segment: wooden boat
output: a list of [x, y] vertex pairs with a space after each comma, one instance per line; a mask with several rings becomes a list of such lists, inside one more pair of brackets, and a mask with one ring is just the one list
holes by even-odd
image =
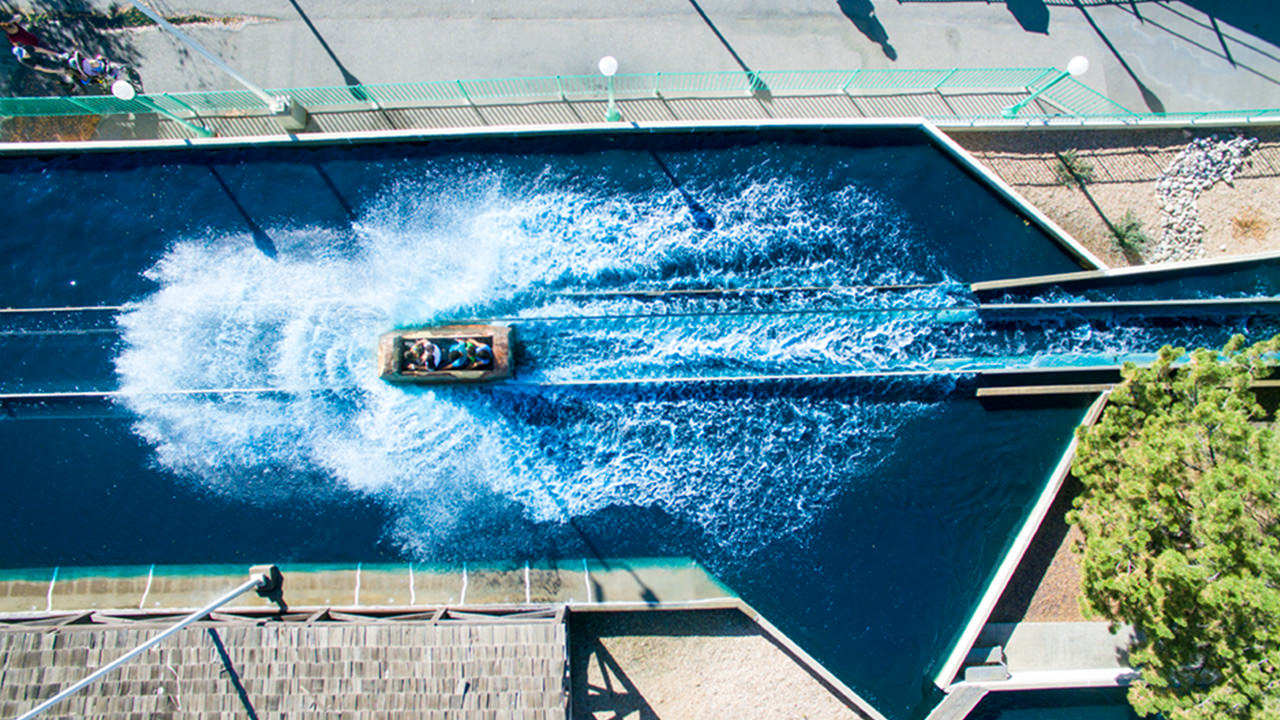
[[378, 347], [378, 366], [382, 380], [399, 383], [446, 383], [481, 382], [504, 379], [512, 375], [510, 344], [511, 327], [505, 326], [470, 324], [399, 330], [381, 335]]

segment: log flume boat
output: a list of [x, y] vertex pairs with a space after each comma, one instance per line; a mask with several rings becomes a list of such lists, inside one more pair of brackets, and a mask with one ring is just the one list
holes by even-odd
[[506, 326], [469, 324], [405, 329], [385, 333], [379, 340], [377, 358], [380, 377], [387, 382], [423, 384], [487, 382], [509, 378], [513, 372], [510, 349], [511, 328]]

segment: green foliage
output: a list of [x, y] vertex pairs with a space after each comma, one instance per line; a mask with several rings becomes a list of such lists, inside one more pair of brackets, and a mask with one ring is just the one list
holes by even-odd
[[1266, 355], [1280, 349], [1280, 337], [1248, 347], [1238, 335], [1221, 351], [1197, 350], [1179, 367], [1184, 350], [1165, 347], [1149, 369], [1128, 364], [1098, 424], [1078, 430], [1079, 447], [1073, 470], [1085, 486], [1067, 520], [1082, 530], [1083, 603], [1086, 614], [1133, 625], [1140, 633], [1130, 650], [1129, 661], [1142, 675], [1129, 689], [1130, 704], [1142, 715], [1160, 713], [1168, 720], [1280, 717], [1280, 485], [1280, 438], [1275, 421], [1266, 421], [1249, 382], [1269, 374]]
[[1093, 180], [1093, 166], [1087, 161], [1079, 157], [1077, 151], [1072, 148], [1062, 152], [1056, 153], [1059, 162], [1055, 166], [1055, 175], [1059, 183], [1068, 186], [1081, 186]]
[[1143, 222], [1135, 216], [1131, 209], [1126, 211], [1121, 220], [1112, 227], [1113, 234], [1117, 242], [1122, 248], [1131, 249], [1136, 249], [1148, 243], [1150, 239], [1143, 228]]

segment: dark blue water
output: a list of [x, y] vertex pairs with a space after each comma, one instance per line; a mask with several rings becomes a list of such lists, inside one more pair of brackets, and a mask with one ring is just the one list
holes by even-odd
[[969, 720], [1137, 720], [1137, 716], [1126, 701], [1124, 688], [1106, 689], [1077, 689], [1010, 693], [1004, 692], [989, 693], [969, 715]]
[[1280, 286], [1280, 257], [1236, 261], [1212, 266], [1159, 271], [1143, 275], [1120, 275], [1104, 278], [1085, 278], [1062, 283], [1049, 288], [1039, 287], [1028, 290], [991, 292], [986, 300], [997, 299], [1018, 302], [1052, 299], [1060, 301], [1158, 300], [1245, 297], [1273, 297]]
[[[930, 679], [1083, 412], [1082, 406], [990, 411], [975, 402], [969, 377], [831, 380], [814, 373], [927, 368], [959, 358], [1055, 357], [1065, 351], [1148, 352], [1164, 341], [1220, 340], [1260, 319], [1148, 323], [1139, 317], [993, 320], [977, 316], [963, 282], [1076, 269], [1066, 254], [918, 136], [824, 132], [475, 142], [317, 150], [0, 160], [0, 188], [32, 223], [5, 237], [0, 302], [16, 307], [123, 306], [122, 310], [10, 314], [0, 326], [0, 388], [10, 392], [120, 390], [116, 400], [6, 403], [0, 443], [12, 460], [0, 513], [0, 565], [13, 568], [56, 565], [415, 559], [422, 562], [636, 556], [693, 556], [886, 713], [905, 718], [920, 710]], [[496, 316], [516, 326], [517, 381], [490, 387], [403, 389], [377, 381], [372, 363], [376, 336], [392, 327]], [[740, 377], [759, 374], [808, 376], [800, 379], [562, 386], [584, 380]], [[835, 289], [645, 297], [635, 290], [839, 287]], [[267, 387], [281, 392], [183, 396], [175, 390]], [[924, 285], [886, 292], [866, 285]]]

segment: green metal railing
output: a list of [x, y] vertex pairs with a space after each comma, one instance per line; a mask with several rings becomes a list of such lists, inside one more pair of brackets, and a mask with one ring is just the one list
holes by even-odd
[[[1135, 113], [1070, 77], [1053, 68], [954, 68], [946, 69], [885, 69], [617, 74], [614, 79], [616, 97], [621, 101], [651, 98], [844, 95], [852, 98], [936, 94], [952, 96], [989, 94], [1007, 95], [1010, 103], [1043, 89], [1036, 102], [1018, 113], [1016, 121], [1064, 118], [1133, 122], [1152, 119], [1209, 120], [1215, 118], [1278, 118], [1280, 109], [1150, 115]], [[285, 95], [314, 112], [550, 102], [603, 101], [608, 86], [600, 74], [281, 89], [270, 90], [273, 95]], [[150, 94], [128, 102], [111, 96], [0, 98], [0, 117], [42, 117], [164, 112], [197, 122], [210, 118], [261, 115], [269, 112], [260, 99], [246, 90]], [[983, 114], [954, 111], [924, 117], [953, 122], [1000, 121], [998, 110]]]
[[[986, 90], [1016, 92], [1030, 88], [1054, 73], [1052, 68], [1018, 68], [902, 70], [895, 69], [658, 73], [615, 75], [615, 91], [620, 99], [678, 94], [703, 95], [766, 92], [791, 94], [825, 94], [867, 91], [931, 92], [945, 90]], [[375, 85], [274, 89], [270, 93], [289, 96], [308, 107], [359, 107], [515, 102], [596, 99], [604, 96], [607, 84], [601, 75], [442, 81]], [[110, 96], [0, 98], [0, 116], [20, 117], [95, 114], [99, 115], [147, 112], [137, 101], [123, 101]], [[264, 111], [263, 103], [249, 91], [227, 91], [167, 93], [146, 96], [149, 100], [171, 112], [213, 115]]]

